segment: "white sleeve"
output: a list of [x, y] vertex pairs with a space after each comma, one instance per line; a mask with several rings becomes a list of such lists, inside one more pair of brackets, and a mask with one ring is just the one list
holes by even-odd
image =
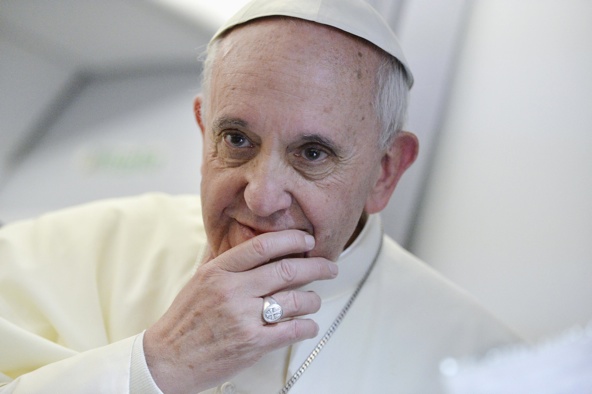
[[154, 381], [148, 368], [145, 357], [143, 345], [144, 332], [138, 335], [134, 341], [131, 360], [130, 394], [163, 394]]
[[86, 351], [60, 361], [49, 364], [33, 371], [22, 375], [0, 388], [0, 393], [4, 394], [11, 393], [19, 394], [56, 393], [82, 393], [87, 394], [126, 393], [130, 392], [130, 376], [133, 344], [142, 334], [104, 346]]

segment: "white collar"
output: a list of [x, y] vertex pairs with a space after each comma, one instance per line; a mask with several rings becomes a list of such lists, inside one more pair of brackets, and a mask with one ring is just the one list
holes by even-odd
[[339, 266], [339, 273], [337, 278], [332, 280], [320, 281], [315, 282], [303, 287], [302, 290], [307, 291], [314, 291], [325, 301], [344, 294], [353, 292], [368, 269], [377, 253], [380, 246], [382, 234], [382, 228], [381, 219], [379, 214], [373, 214], [368, 216], [363, 229], [351, 245], [342, 252], [337, 262]]

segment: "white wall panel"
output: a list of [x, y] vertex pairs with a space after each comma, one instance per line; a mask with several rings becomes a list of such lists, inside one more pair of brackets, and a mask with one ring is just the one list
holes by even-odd
[[456, 73], [450, 105], [420, 218], [411, 247], [414, 252], [473, 294], [527, 338], [536, 339], [592, 318], [592, 72], [592, 2], [576, 0], [565, 1], [543, 0], [474, 1], [469, 27]]
[[65, 67], [51, 62], [28, 48], [16, 44], [7, 33], [0, 28], [0, 191], [11, 157], [11, 153], [29, 137], [31, 132], [40, 126], [39, 122], [43, 121], [46, 112], [55, 99], [68, 84], [69, 79], [73, 76], [72, 68]]
[[[442, 2], [436, 2], [429, 0], [414, 0], [405, 2], [395, 10], [401, 13], [391, 15], [392, 24], [397, 21], [396, 30], [415, 78], [415, 82], [411, 91], [407, 129], [417, 135], [420, 142], [420, 150], [418, 159], [402, 178], [393, 195], [390, 202], [382, 214], [385, 232], [403, 245], [407, 244], [416, 219], [417, 209], [425, 184], [425, 179], [429, 169], [436, 140], [441, 127], [440, 122], [448, 100], [450, 75], [455, 63], [460, 38], [464, 28], [466, 13], [466, 2], [462, 0], [450, 0]], [[384, 9], [389, 9], [387, 1], [377, 1]], [[394, 8], [395, 1], [389, 4]]]

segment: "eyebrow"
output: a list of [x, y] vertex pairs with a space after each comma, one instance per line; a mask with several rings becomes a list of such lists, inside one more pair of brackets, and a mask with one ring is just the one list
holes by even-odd
[[249, 124], [245, 121], [241, 119], [228, 117], [223, 117], [219, 119], [218, 119], [214, 122], [213, 129], [214, 130], [219, 130], [225, 128], [231, 127], [242, 128], [247, 128]]

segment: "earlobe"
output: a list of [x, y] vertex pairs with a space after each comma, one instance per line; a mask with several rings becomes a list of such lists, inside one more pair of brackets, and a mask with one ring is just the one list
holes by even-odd
[[205, 132], [205, 128], [203, 122], [202, 110], [203, 106], [203, 100], [201, 96], [197, 96], [194, 100], [194, 114], [199, 127], [200, 127], [202, 134], [202, 136]]
[[413, 163], [417, 157], [419, 145], [417, 137], [413, 134], [409, 132], [402, 131], [396, 136], [394, 140], [382, 156], [378, 178], [366, 202], [365, 209], [366, 213], [375, 213], [380, 211], [386, 207], [391, 196], [402, 175]]

